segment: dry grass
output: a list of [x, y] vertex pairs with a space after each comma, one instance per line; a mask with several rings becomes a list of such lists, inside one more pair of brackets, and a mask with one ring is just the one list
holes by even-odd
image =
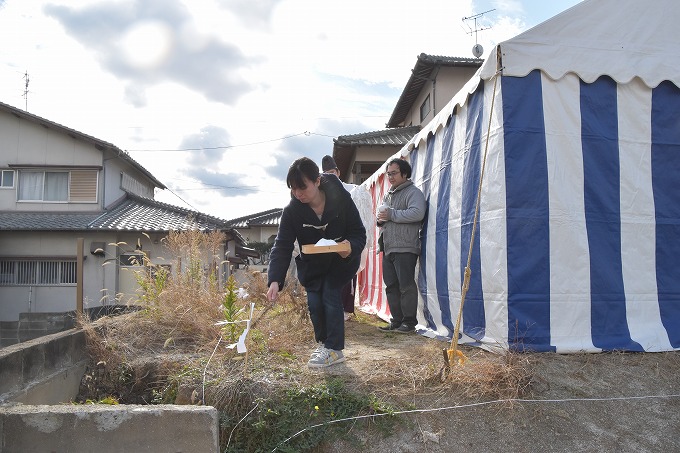
[[[241, 321], [249, 315], [251, 302], [256, 304], [248, 341], [248, 354], [240, 355], [224, 346], [231, 341], [223, 327], [214, 324], [225, 319], [221, 304], [225, 299], [225, 288], [219, 288], [211, 274], [204, 275], [202, 268], [217, 269], [215, 261], [199, 255], [200, 245], [219, 243], [219, 237], [191, 232], [171, 234], [166, 243], [177, 256], [176, 268], [187, 269], [160, 285], [151, 273], [138, 276], [146, 292], [140, 295], [141, 310], [121, 316], [101, 319], [95, 322], [80, 319], [87, 336], [91, 364], [82, 385], [79, 400], [99, 401], [109, 397], [128, 404], [168, 403], [183, 404], [210, 404], [220, 410], [230, 431], [249, 411], [286, 389], [317, 385], [329, 377], [309, 372], [306, 363], [313, 336], [303, 287], [290, 283], [280, 294], [274, 305], [266, 300], [266, 277], [253, 272], [245, 286], [247, 297], [236, 300]], [[463, 366], [453, 367], [448, 375], [442, 376], [442, 343], [411, 336], [395, 338], [410, 341], [401, 350], [408, 358], [404, 360], [382, 359], [381, 352], [385, 337], [374, 333], [354, 340], [364, 345], [367, 356], [353, 364], [354, 375], [339, 375], [347, 387], [390, 403], [413, 405], [419, 400], [454, 394], [466, 399], [481, 400], [517, 398], [530, 391], [533, 376], [528, 357], [520, 354], [495, 355], [469, 348], [475, 355]], [[375, 333], [375, 318], [360, 314], [356, 326], [366, 325]], [[230, 433], [222, 431], [223, 442]], [[239, 324], [238, 334], [246, 324]]]
[[453, 366], [446, 377], [446, 383], [450, 384], [450, 389], [470, 399], [515, 399], [526, 396], [530, 392], [533, 379], [533, 372], [529, 357], [525, 354], [507, 352], [502, 355], [496, 355], [488, 353], [477, 353], [463, 365]]
[[[95, 323], [83, 322], [88, 338], [88, 347], [93, 363], [99, 363], [116, 383], [128, 383], [119, 376], [131, 373], [140, 393], [148, 399], [149, 390], [162, 391], [171, 379], [180, 387], [212, 396], [205, 402], [219, 406], [251, 406], [253, 398], [247, 397], [247, 393], [259, 395], [263, 387], [254, 385], [258, 391], [244, 392], [242, 386], [249, 387], [252, 382], [267, 381], [267, 387], [277, 388], [281, 385], [312, 383], [317, 377], [295, 373], [306, 363], [307, 346], [312, 341], [312, 329], [307, 312], [304, 291], [296, 286], [284, 288], [275, 306], [265, 300], [266, 282], [262, 275], [253, 274], [247, 287], [249, 298], [240, 302], [245, 309], [252, 300], [256, 303], [249, 343], [249, 356], [237, 355], [234, 349], [226, 349], [221, 327], [213, 325], [220, 320], [219, 296], [195, 289], [191, 291], [171, 282], [155, 304], [143, 310], [119, 317], [102, 319]], [[408, 400], [422, 396], [453, 392], [467, 399], [510, 399], [525, 396], [530, 390], [533, 376], [528, 355], [512, 353], [497, 355], [469, 348], [470, 359], [465, 365], [453, 367], [443, 376], [441, 343], [424, 341], [408, 348], [409, 360], [384, 360], [361, 369], [361, 374], [353, 377], [347, 384], [390, 401], [408, 394]], [[109, 383], [96, 395], [87, 395], [93, 400], [108, 392], [121, 396], [127, 393]], [[147, 386], [140, 384], [147, 378]], [[379, 344], [375, 354], [380, 354]], [[204, 380], [209, 384], [205, 389]]]

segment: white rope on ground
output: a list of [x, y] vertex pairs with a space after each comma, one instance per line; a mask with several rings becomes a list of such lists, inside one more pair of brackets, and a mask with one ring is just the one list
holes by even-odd
[[304, 432], [327, 425], [348, 421], [370, 418], [374, 418], [389, 415], [396, 415], [433, 412], [457, 409], [462, 409], [501, 403], [554, 403], [577, 402], [599, 402], [626, 401], [648, 399], [663, 399], [680, 398], [680, 394], [672, 394], [668, 395], [654, 395], [600, 398], [576, 398], [554, 399], [520, 399], [516, 398], [504, 399], [462, 405], [425, 409], [417, 409], [365, 415], [333, 420], [307, 427], [299, 431], [278, 444], [272, 451], [273, 453], [281, 446]]
[[[259, 403], [258, 401], [252, 409], [239, 420], [230, 433], [227, 443], [227, 448], [229, 447], [230, 441], [234, 432], [243, 420], [247, 417], [258, 407]], [[279, 446], [275, 447], [278, 448], [278, 447]]]
[[221, 335], [213, 351], [206, 364], [203, 372], [202, 389], [202, 399], [201, 403], [205, 406], [205, 382], [206, 374], [208, 366], [218, 347], [222, 339]]

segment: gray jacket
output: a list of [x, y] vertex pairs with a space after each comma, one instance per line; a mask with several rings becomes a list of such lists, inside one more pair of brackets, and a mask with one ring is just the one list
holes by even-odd
[[426, 211], [426, 200], [421, 190], [415, 186], [410, 179], [390, 191], [385, 195], [383, 203], [389, 206], [387, 220], [381, 227], [380, 238], [380, 248], [386, 255], [395, 252], [408, 252], [420, 255], [420, 231]]

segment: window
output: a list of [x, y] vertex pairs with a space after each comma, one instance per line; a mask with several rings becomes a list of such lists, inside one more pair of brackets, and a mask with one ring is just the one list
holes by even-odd
[[420, 110], [420, 118], [421, 124], [430, 112], [430, 95], [428, 94], [426, 98], [421, 105]]
[[153, 198], [154, 195], [153, 188], [143, 184], [137, 180], [126, 173], [121, 173], [121, 189], [143, 197], [149, 198]]
[[144, 266], [144, 253], [125, 253], [120, 255], [119, 260], [120, 266], [127, 267]]
[[79, 170], [43, 171], [23, 170], [19, 172], [18, 201], [72, 202], [97, 202], [97, 170]]
[[14, 186], [14, 170], [2, 170], [0, 174], [0, 188], [13, 188]]
[[77, 264], [75, 259], [38, 260], [16, 259], [0, 259], [0, 286], [39, 286], [72, 285], [76, 283], [76, 274]]

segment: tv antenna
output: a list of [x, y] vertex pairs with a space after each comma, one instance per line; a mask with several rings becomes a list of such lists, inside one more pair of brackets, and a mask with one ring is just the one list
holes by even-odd
[[25, 88], [23, 94], [23, 96], [25, 100], [25, 111], [27, 111], [27, 105], [28, 97], [29, 89], [28, 91], [29, 81], [29, 76], [27, 71], [26, 71], [23, 78], [25, 79]]
[[493, 9], [480, 13], [467, 17], [462, 18], [463, 21], [467, 21], [474, 20], [474, 30], [468, 25], [470, 31], [466, 31], [466, 33], [471, 35], [473, 32], [475, 36], [475, 44], [472, 49], [472, 52], [475, 58], [480, 58], [484, 50], [481, 44], [479, 44], [477, 39], [479, 31], [490, 29], [492, 27], [487, 27], [479, 28], [477, 23], [477, 19], [482, 17], [485, 14], [495, 10]]

